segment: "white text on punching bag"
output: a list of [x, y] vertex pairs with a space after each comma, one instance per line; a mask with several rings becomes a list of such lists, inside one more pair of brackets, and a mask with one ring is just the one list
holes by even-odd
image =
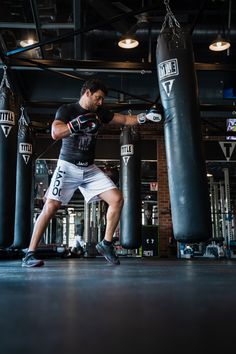
[[122, 145], [121, 148], [121, 156], [132, 155], [134, 155], [134, 145], [132, 144], [125, 144], [127, 145]]
[[6, 123], [11, 125], [15, 125], [15, 116], [14, 112], [7, 110], [0, 110], [0, 123], [5, 123], [6, 125]]
[[176, 58], [168, 60], [167, 60], [158, 64], [158, 69], [159, 79], [162, 80], [167, 78], [170, 77], [179, 75], [179, 73], [178, 62]]
[[27, 153], [31, 155], [32, 153], [32, 144], [26, 143], [20, 143], [19, 146], [19, 153]]
[[11, 130], [12, 126], [16, 125], [15, 124], [15, 115], [13, 111], [5, 110], [0, 110], [0, 122], [2, 130], [6, 138], [7, 138]]

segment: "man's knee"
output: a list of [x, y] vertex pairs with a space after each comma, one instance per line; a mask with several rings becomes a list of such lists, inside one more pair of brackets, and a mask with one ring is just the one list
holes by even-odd
[[60, 207], [61, 206], [61, 202], [57, 201], [58, 200], [47, 199], [44, 205], [43, 212], [44, 213], [51, 217], [54, 216], [57, 211]]
[[106, 202], [109, 206], [115, 209], [121, 209], [123, 205], [123, 197], [122, 193], [119, 189], [115, 188], [102, 193], [101, 195], [100, 193], [100, 198]]
[[123, 200], [123, 195], [121, 191], [117, 189], [115, 194], [114, 195], [113, 199], [112, 197], [111, 205], [113, 205], [115, 207], [119, 208], [119, 209], [123, 207], [124, 199]]

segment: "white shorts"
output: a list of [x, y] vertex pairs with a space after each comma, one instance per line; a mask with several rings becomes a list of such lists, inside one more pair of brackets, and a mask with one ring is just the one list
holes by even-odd
[[69, 162], [59, 159], [56, 168], [52, 177], [50, 185], [46, 193], [45, 197], [51, 199], [59, 201], [64, 205], [68, 204], [74, 193], [76, 189], [80, 188], [79, 189], [87, 202], [92, 202], [100, 200], [99, 195], [102, 193], [111, 189], [117, 188], [116, 186], [110, 178], [94, 164], [87, 167], [83, 167], [77, 166]]

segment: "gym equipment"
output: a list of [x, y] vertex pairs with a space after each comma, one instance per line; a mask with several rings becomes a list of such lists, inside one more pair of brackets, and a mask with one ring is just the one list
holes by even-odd
[[139, 134], [135, 131], [134, 127], [124, 126], [120, 136], [121, 151], [120, 168], [120, 181], [124, 199], [124, 204], [121, 215], [120, 224], [120, 242], [123, 247], [127, 249], [135, 249], [141, 246], [141, 205], [140, 188], [141, 184], [140, 167], [141, 162], [140, 157]]
[[224, 178], [225, 198], [225, 211], [226, 215], [225, 219], [226, 227], [225, 240], [225, 244], [227, 255], [230, 259], [230, 244], [232, 240], [233, 242], [232, 222], [231, 207], [230, 193], [229, 178], [229, 172], [228, 168], [224, 168], [223, 170], [224, 174]]
[[23, 248], [28, 247], [30, 240], [32, 227], [33, 203], [32, 197], [33, 165], [33, 145], [32, 132], [30, 127], [24, 115], [24, 109], [25, 108], [21, 107], [21, 116], [19, 120], [18, 139], [17, 165], [16, 180], [16, 194], [15, 215], [15, 219], [14, 240], [13, 247], [18, 248]]
[[[234, 221], [233, 214], [234, 214], [232, 205], [231, 204], [230, 186], [229, 177], [229, 168], [222, 168], [224, 179], [225, 180], [215, 181], [213, 177], [210, 177], [209, 183], [210, 187], [211, 205], [212, 225], [213, 233], [212, 242], [208, 246], [209, 251], [206, 255], [210, 252], [218, 247], [223, 248], [224, 254], [227, 258], [232, 258], [233, 254], [233, 250], [235, 242]], [[213, 255], [217, 253], [215, 252]]]
[[15, 203], [16, 167], [17, 136], [17, 122], [19, 114], [18, 105], [7, 78], [6, 67], [4, 67], [4, 72], [0, 88], [0, 192], [0, 247], [8, 247], [12, 244], [14, 236], [14, 225]]
[[199, 105], [197, 91], [197, 84], [192, 45], [190, 34], [182, 30], [176, 20], [173, 20], [173, 14], [169, 12], [169, 17], [172, 17], [172, 27], [168, 28], [162, 28], [157, 43], [156, 53], [158, 76], [160, 94], [165, 116], [164, 125], [165, 144], [166, 150], [171, 207], [174, 237], [178, 241], [185, 243], [205, 241], [211, 237], [211, 226], [210, 205], [205, 163], [202, 153], [201, 138]]

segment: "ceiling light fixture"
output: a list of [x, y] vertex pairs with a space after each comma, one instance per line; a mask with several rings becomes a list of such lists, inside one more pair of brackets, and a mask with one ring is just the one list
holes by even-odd
[[30, 45], [37, 43], [36, 42], [34, 39], [30, 38], [29, 39], [23, 40], [20, 41], [20, 46], [22, 47], [26, 47]]
[[119, 42], [118, 41], [118, 46], [125, 49], [132, 49], [138, 46], [139, 44], [139, 43], [137, 39], [134, 35], [127, 34], [127, 35], [122, 36]]
[[222, 38], [220, 34], [218, 34], [217, 38], [210, 44], [209, 49], [213, 51], [223, 51], [229, 48], [230, 46], [230, 42], [223, 38]]
[[[209, 49], [213, 51], [221, 51], [228, 50], [230, 47], [230, 43], [229, 38], [231, 23], [231, 9], [232, 3], [231, 5], [231, 0], [228, 0], [228, 21], [227, 32], [224, 31], [223, 33], [226, 33], [226, 38], [222, 38], [221, 32], [218, 32], [217, 38], [210, 44]], [[227, 51], [227, 55], [229, 55], [229, 51]]]

